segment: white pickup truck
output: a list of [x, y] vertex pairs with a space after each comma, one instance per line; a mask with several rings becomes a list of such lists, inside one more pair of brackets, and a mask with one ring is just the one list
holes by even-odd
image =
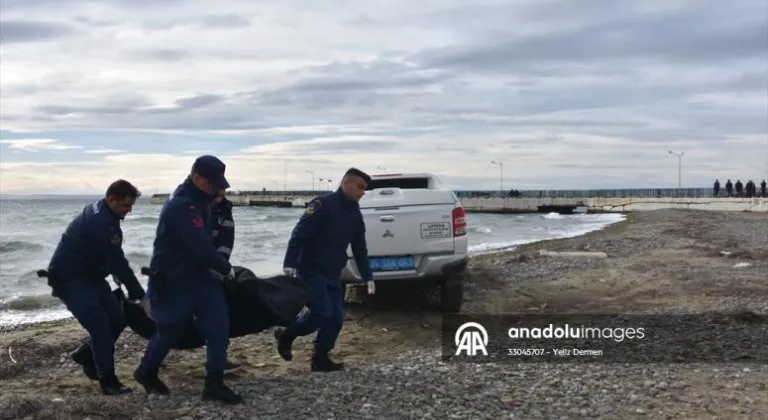
[[[459, 312], [463, 303], [464, 276], [468, 263], [468, 228], [464, 210], [457, 196], [452, 190], [445, 188], [436, 176], [428, 173], [396, 174], [373, 175], [367, 192], [359, 202], [366, 226], [366, 235], [370, 266], [376, 282], [399, 280], [428, 282], [441, 288], [441, 310], [448, 313]], [[349, 261], [342, 273], [342, 282], [353, 283], [360, 281], [360, 274], [349, 247], [348, 251]]]

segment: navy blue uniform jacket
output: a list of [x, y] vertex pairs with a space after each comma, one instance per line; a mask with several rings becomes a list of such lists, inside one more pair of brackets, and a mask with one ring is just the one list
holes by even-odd
[[297, 269], [300, 272], [317, 273], [332, 277], [339, 277], [348, 260], [347, 248], [351, 244], [356, 264], [364, 281], [372, 280], [372, 275], [368, 262], [367, 247], [365, 235], [366, 230], [362, 214], [358, 203], [347, 198], [340, 189], [335, 192], [318, 197], [311, 201], [292, 232], [287, 248], [283, 266]]
[[145, 291], [137, 279], [126, 258], [122, 249], [123, 236], [119, 217], [107, 206], [105, 198], [84, 207], [81, 213], [70, 222], [55, 250], [49, 265], [49, 271], [64, 282], [84, 281], [89, 282], [103, 281], [110, 273], [126, 286], [130, 300], [144, 297]]
[[233, 249], [235, 238], [235, 225], [232, 213], [232, 203], [225, 198], [217, 205], [212, 208], [213, 227], [213, 237], [214, 245], [219, 253], [229, 262], [231, 255]]
[[187, 178], [172, 194], [161, 210], [157, 227], [152, 258], [150, 262], [150, 268], [156, 269], [165, 274], [170, 285], [181, 285], [185, 287], [195, 287], [194, 282], [211, 278], [212, 274], [207, 270], [211, 269], [226, 276], [231, 270], [231, 264], [219, 254], [213, 244], [210, 205], [213, 197], [198, 188]]

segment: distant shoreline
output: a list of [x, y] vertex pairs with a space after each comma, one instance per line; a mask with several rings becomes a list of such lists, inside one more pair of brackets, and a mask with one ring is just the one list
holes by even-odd
[[[24, 194], [22, 195], [0, 195], [0, 200], [17, 200], [21, 201], [46, 200], [96, 200], [103, 198], [103, 194], [88, 195], [68, 194]], [[138, 198], [137, 202], [150, 202], [150, 196], [145, 194]]]

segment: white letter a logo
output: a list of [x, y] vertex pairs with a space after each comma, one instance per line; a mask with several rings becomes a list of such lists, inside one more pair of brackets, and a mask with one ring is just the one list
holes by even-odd
[[470, 356], [475, 356], [478, 351], [482, 352], [484, 356], [488, 356], [486, 348], [488, 341], [488, 336], [487, 332], [483, 326], [475, 322], [467, 322], [458, 328], [455, 335], [455, 342], [457, 349], [455, 355], [459, 355], [463, 352]]

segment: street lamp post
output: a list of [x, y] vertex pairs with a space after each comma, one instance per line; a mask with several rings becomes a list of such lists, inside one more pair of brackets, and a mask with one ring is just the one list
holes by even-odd
[[501, 162], [491, 161], [492, 165], [493, 164], [499, 165], [500, 169], [500, 193], [503, 197], [504, 190], [503, 185], [503, 163]]
[[684, 152], [676, 153], [670, 150], [667, 152], [672, 155], [674, 155], [678, 157], [678, 189], [681, 189], [681, 167], [682, 163], [681, 163]]
[[315, 173], [312, 171], [307, 170], [306, 172], [312, 174], [312, 190], [314, 193], [315, 189]]

